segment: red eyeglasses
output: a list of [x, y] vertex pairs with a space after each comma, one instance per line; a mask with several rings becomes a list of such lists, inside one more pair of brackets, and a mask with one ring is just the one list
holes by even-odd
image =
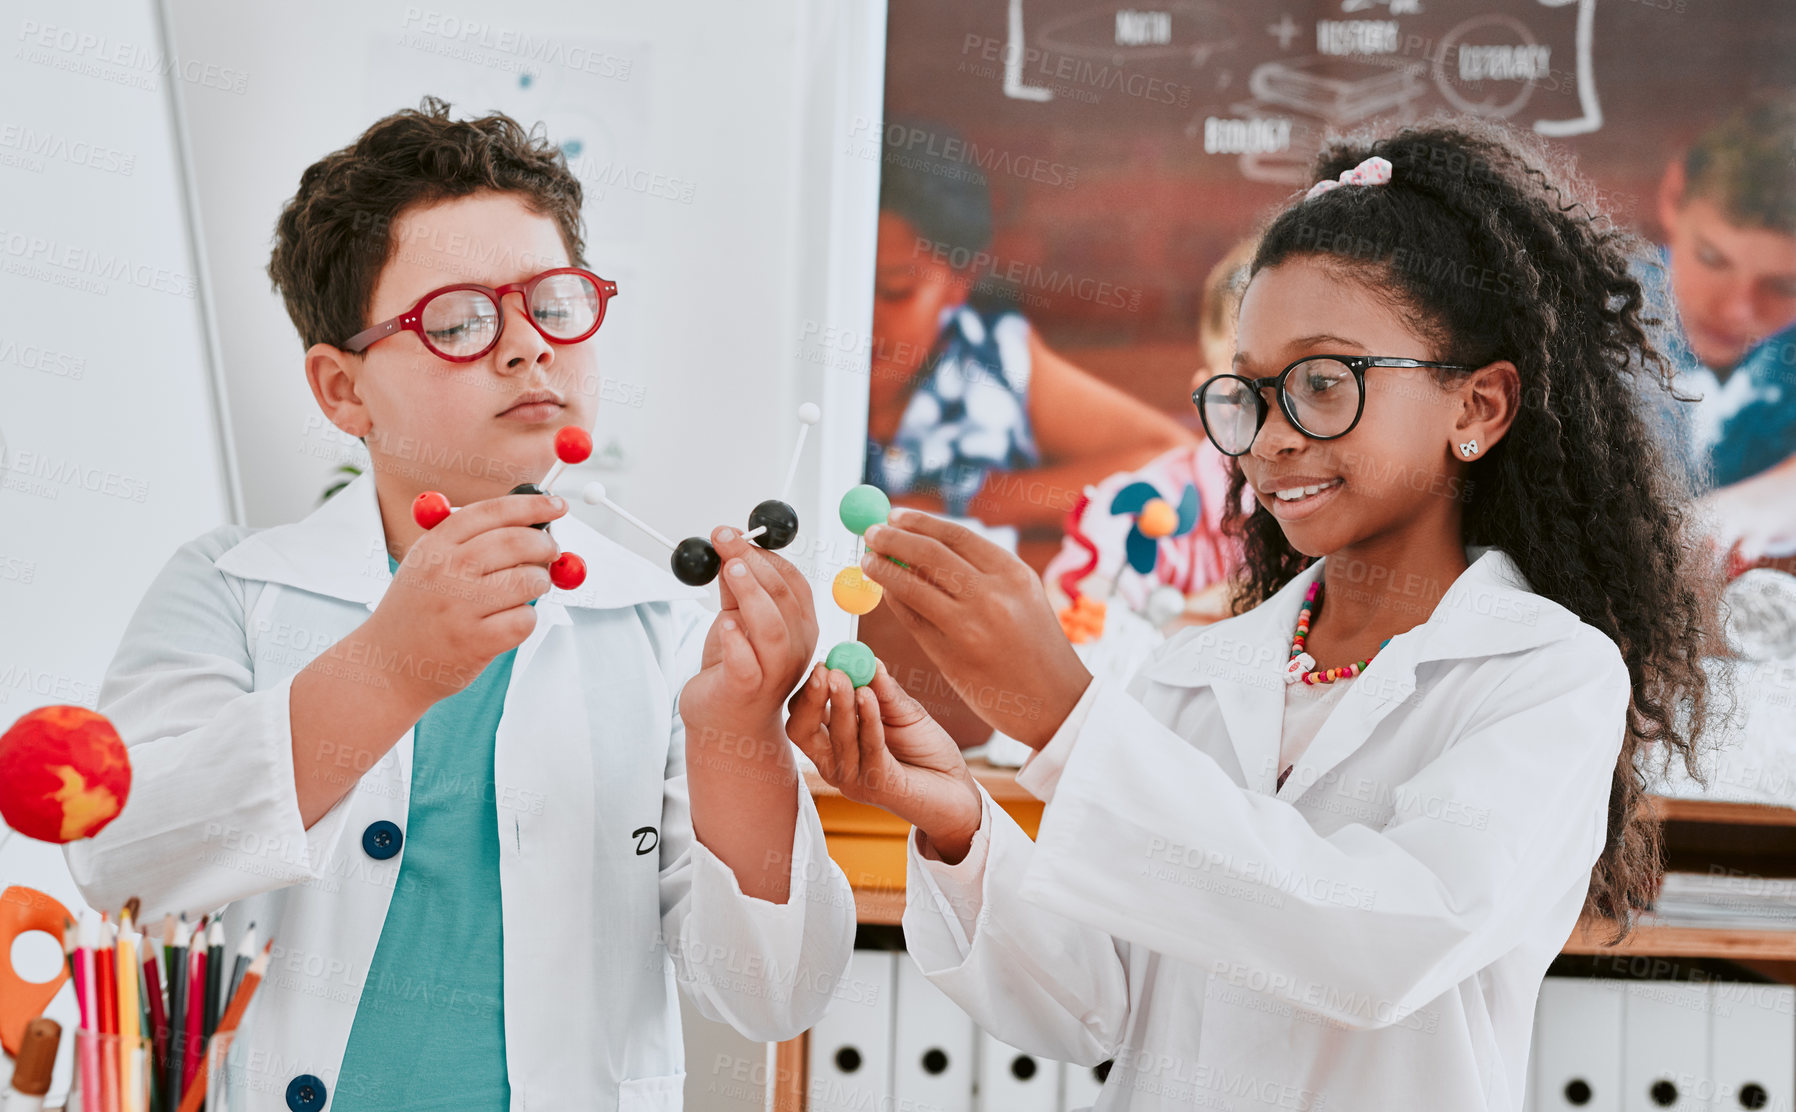
[[358, 354], [380, 340], [400, 331], [417, 332], [426, 348], [439, 357], [454, 362], [470, 362], [482, 358], [496, 346], [504, 327], [503, 297], [514, 292], [522, 292], [530, 322], [548, 342], [564, 345], [581, 342], [594, 335], [602, 323], [608, 299], [618, 293], [617, 285], [579, 267], [549, 269], [526, 280], [493, 288], [471, 282], [449, 286], [426, 293], [408, 312], [359, 332], [341, 344], [344, 350]]

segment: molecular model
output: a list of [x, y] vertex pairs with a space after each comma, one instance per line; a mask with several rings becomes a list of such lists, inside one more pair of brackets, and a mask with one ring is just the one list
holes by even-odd
[[841, 500], [839, 514], [841, 521], [857, 538], [855, 561], [836, 574], [832, 587], [832, 596], [837, 605], [851, 615], [850, 638], [834, 646], [826, 656], [825, 667], [846, 672], [855, 688], [866, 686], [875, 675], [876, 659], [871, 649], [857, 639], [859, 617], [872, 611], [881, 601], [883, 589], [878, 583], [865, 577], [860, 562], [866, 529], [887, 520], [891, 506], [886, 494], [877, 487], [863, 484], [850, 489]]
[[[841, 521], [857, 538], [855, 561], [835, 575], [831, 594], [837, 605], [851, 615], [850, 638], [834, 646], [826, 656], [826, 667], [845, 672], [857, 688], [870, 683], [877, 665], [872, 649], [857, 640], [858, 618], [877, 607], [884, 592], [878, 583], [866, 578], [859, 564], [866, 529], [887, 520], [891, 507], [885, 492], [864, 483], [846, 492], [838, 508]], [[602, 505], [670, 551], [670, 568], [677, 579], [691, 586], [710, 584], [719, 574], [721, 560], [709, 539], [694, 535], [676, 543], [610, 499], [603, 483], [591, 480], [582, 487], [582, 499], [592, 505]], [[806, 403], [798, 409], [800, 428], [780, 497], [761, 502], [749, 513], [746, 536], [768, 551], [784, 548], [795, 539], [799, 526], [798, 515], [788, 501], [809, 428], [820, 420], [821, 410], [813, 403]], [[559, 430], [554, 441], [558, 461], [541, 483], [523, 483], [508, 493], [546, 494], [567, 465], [583, 462], [592, 453], [592, 440], [585, 430], [570, 425]], [[413, 517], [424, 530], [432, 529], [457, 510], [440, 491], [420, 493], [413, 506]], [[583, 583], [587, 572], [583, 559], [565, 551], [550, 565], [551, 582], [560, 589], [573, 590]], [[548, 530], [549, 523], [538, 523], [535, 527]]]
[[[679, 581], [697, 587], [714, 581], [722, 563], [709, 539], [694, 536], [675, 543], [610, 499], [602, 482], [592, 481], [582, 487], [582, 497], [588, 504], [604, 506], [671, 551], [670, 568]], [[800, 430], [780, 498], [763, 501], [749, 513], [747, 537], [769, 551], [784, 548], [797, 536], [799, 522], [795, 509], [787, 502], [809, 428], [821, 418], [820, 408], [811, 402], [799, 407]], [[566, 466], [583, 462], [592, 455], [591, 435], [574, 425], [558, 430], [554, 443], [558, 461], [541, 483], [523, 483], [511, 489], [510, 494], [547, 494]], [[413, 503], [414, 520], [425, 530], [432, 529], [457, 510], [440, 491], [425, 491]], [[583, 584], [586, 574], [585, 562], [576, 554], [564, 551], [549, 567], [552, 583], [562, 590], [572, 590]], [[548, 531], [549, 523], [537, 523], [534, 527]]]
[[[558, 460], [541, 484], [523, 483], [511, 489], [508, 494], [544, 494], [567, 465], [580, 463], [590, 457], [593, 447], [590, 434], [574, 425], [559, 429], [554, 440]], [[445, 495], [436, 491], [426, 491], [417, 496], [412, 507], [414, 519], [419, 526], [427, 530], [433, 529], [459, 508], [451, 505]], [[551, 582], [558, 588], [571, 591], [584, 583], [587, 568], [582, 558], [572, 552], [562, 552], [550, 566]], [[532, 527], [549, 531], [549, 523], [537, 523]]]
[[[788, 502], [809, 428], [820, 420], [822, 410], [813, 403], [804, 403], [798, 410], [800, 428], [780, 497], [763, 501], [750, 512], [746, 536], [768, 551], [787, 547], [797, 535], [799, 523], [796, 511]], [[702, 586], [715, 580], [721, 566], [720, 558], [707, 537], [694, 536], [675, 543], [612, 501], [602, 483], [593, 480], [582, 487], [582, 497], [588, 504], [605, 506], [624, 520], [670, 550], [670, 565], [674, 576], [687, 585]]]

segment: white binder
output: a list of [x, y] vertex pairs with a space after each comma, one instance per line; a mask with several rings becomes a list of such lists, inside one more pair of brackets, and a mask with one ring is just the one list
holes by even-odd
[[1100, 1068], [1082, 1066], [1071, 1063], [1062, 1063], [1060, 1112], [1074, 1112], [1092, 1107], [1096, 1102], [1103, 1083], [1100, 1079]]
[[808, 1108], [814, 1112], [853, 1112], [890, 1107], [895, 972], [899, 961], [910, 962], [904, 954], [889, 951], [855, 950], [847, 972], [823, 1018], [810, 1030], [808, 1047]]
[[1709, 1052], [1710, 986], [1679, 981], [1626, 981], [1623, 1032], [1623, 1112], [1709, 1112], [1714, 1085]]
[[1536, 1010], [1535, 1039], [1531, 1052], [1532, 1108], [1540, 1112], [1622, 1112], [1622, 1086], [1624, 982], [1580, 977], [1547, 977], [1542, 984]]
[[893, 1107], [899, 1109], [927, 1109], [931, 1112], [973, 1112], [977, 1029], [968, 1015], [925, 978], [915, 962], [906, 955], [898, 961], [893, 1068]]
[[1714, 985], [1709, 1045], [1715, 1088], [1713, 1109], [1717, 1112], [1758, 1109], [1767, 1112], [1796, 1108], [1796, 988], [1784, 985], [1722, 983]]
[[1057, 1112], [1059, 1105], [1060, 1063], [1037, 1057], [1015, 1048], [982, 1031], [979, 1035], [977, 1105], [984, 1112]]

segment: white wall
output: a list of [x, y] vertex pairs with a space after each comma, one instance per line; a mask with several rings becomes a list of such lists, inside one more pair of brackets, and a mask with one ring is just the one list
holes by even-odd
[[[169, 61], [154, 0], [29, 0], [7, 6], [0, 71], [0, 731], [31, 708], [49, 704], [96, 705], [102, 676], [126, 624], [155, 574], [179, 544], [235, 516], [231, 466], [213, 385], [202, 264], [192, 240], [173, 93], [190, 75]], [[78, 910], [79, 898], [56, 847], [15, 837], [0, 850], [0, 885], [34, 887]], [[60, 942], [34, 932], [6, 953], [24, 977], [48, 980], [60, 964]], [[67, 985], [45, 1012], [72, 1032], [77, 1014]], [[72, 1038], [65, 1037], [55, 1085], [66, 1088]], [[0, 1075], [9, 1075], [9, 1060], [0, 1054]]]

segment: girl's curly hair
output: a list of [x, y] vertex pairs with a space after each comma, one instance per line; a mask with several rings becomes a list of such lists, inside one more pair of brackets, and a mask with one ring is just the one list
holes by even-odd
[[[1654, 337], [1665, 322], [1651, 314], [1632, 264], [1645, 260], [1644, 244], [1596, 212], [1576, 178], [1554, 170], [1554, 161], [1540, 144], [1490, 123], [1436, 118], [1388, 134], [1335, 140], [1320, 156], [1316, 177], [1330, 180], [1374, 154], [1392, 162], [1392, 182], [1371, 188], [1338, 188], [1288, 207], [1271, 220], [1252, 264], [1253, 273], [1294, 258], [1322, 258], [1347, 276], [1363, 278], [1433, 345], [1438, 360], [1476, 367], [1507, 358], [1519, 369], [1523, 403], [1505, 439], [1469, 465], [1463, 543], [1498, 546], [1514, 558], [1533, 591], [1566, 607], [1618, 644], [1633, 683], [1626, 736], [1613, 776], [1606, 845], [1593, 871], [1586, 909], [1616, 922], [1618, 940], [1631, 930], [1631, 910], [1649, 906], [1662, 870], [1659, 826], [1645, 805], [1648, 758], [1681, 756], [1691, 775], [1699, 775], [1697, 747], [1709, 722], [1710, 680], [1701, 658], [1716, 649], [1720, 570], [1686, 516], [1690, 485], [1666, 452], [1647, 408], [1657, 391], [1670, 391], [1673, 372]], [[1223, 527], [1242, 540], [1244, 559], [1230, 598], [1236, 614], [1264, 601], [1310, 562], [1288, 543], [1276, 519], [1256, 503], [1243, 510], [1245, 475], [1236, 463]], [[1443, 387], [1469, 372], [1436, 371]]]

